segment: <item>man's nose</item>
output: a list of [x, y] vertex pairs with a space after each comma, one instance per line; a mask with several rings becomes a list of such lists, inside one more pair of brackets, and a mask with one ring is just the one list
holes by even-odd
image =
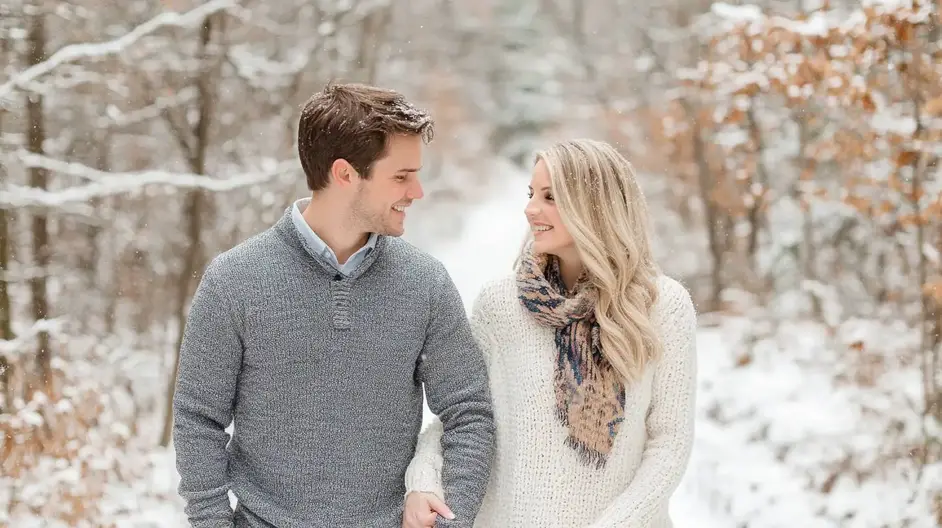
[[423, 191], [421, 182], [417, 179], [416, 179], [413, 186], [409, 189], [408, 196], [411, 200], [416, 200], [421, 199], [424, 195], [424, 191]]

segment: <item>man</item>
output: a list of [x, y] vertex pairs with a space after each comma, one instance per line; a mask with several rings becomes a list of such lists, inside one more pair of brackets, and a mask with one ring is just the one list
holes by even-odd
[[[401, 527], [405, 471], [413, 455], [423, 411], [423, 384], [430, 409], [442, 419], [445, 469], [442, 476], [454, 520], [439, 519], [440, 526], [471, 526], [485, 489], [494, 439], [494, 427], [483, 356], [474, 342], [458, 291], [441, 263], [400, 239], [407, 207], [424, 195], [418, 178], [423, 146], [433, 135], [433, 121], [394, 91], [356, 84], [334, 84], [315, 95], [304, 106], [299, 122], [298, 152], [312, 197], [295, 202], [274, 226], [216, 257], [208, 266], [193, 299], [184, 336], [174, 402], [174, 441], [186, 513], [193, 527], [306, 527], [347, 526], [385, 528]], [[233, 513], [226, 493], [231, 490], [239, 502]], [[234, 421], [231, 443], [225, 428]]]

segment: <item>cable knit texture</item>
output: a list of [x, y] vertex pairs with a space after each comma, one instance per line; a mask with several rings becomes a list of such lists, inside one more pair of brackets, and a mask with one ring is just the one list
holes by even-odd
[[[486, 486], [494, 433], [485, 362], [471, 332], [460, 295], [442, 264], [399, 238], [379, 237], [376, 247], [348, 277], [337, 272], [325, 258], [307, 251], [287, 212], [275, 226], [215, 258], [205, 272], [193, 300], [185, 330], [174, 401], [174, 442], [182, 494], [191, 526], [201, 528], [363, 526], [379, 528], [401, 527], [405, 471], [414, 453], [423, 414], [423, 387], [430, 408], [443, 418], [446, 468], [440, 473], [457, 514], [468, 520], [476, 513]], [[234, 515], [226, 493], [232, 489], [240, 503]], [[232, 442], [225, 430], [234, 418]]]
[[[627, 387], [624, 419], [605, 468], [597, 469], [582, 464], [576, 452], [566, 446], [567, 431], [555, 417], [554, 362], [556, 351], [553, 329], [538, 324], [520, 303], [515, 279], [512, 275], [486, 284], [475, 301], [472, 313], [472, 329], [485, 354], [489, 372], [497, 432], [497, 447], [486, 493], [474, 526], [481, 528], [502, 528], [512, 526], [539, 528], [671, 528], [667, 504], [683, 475], [690, 455], [694, 429], [696, 369], [696, 312], [687, 290], [678, 282], [662, 275], [658, 280], [659, 296], [651, 318], [664, 344], [664, 356], [647, 370], [639, 383]], [[440, 476], [449, 463], [441, 459], [441, 423], [436, 419], [421, 433], [416, 454], [406, 473], [406, 490], [433, 492], [449, 502], [440, 485]]]

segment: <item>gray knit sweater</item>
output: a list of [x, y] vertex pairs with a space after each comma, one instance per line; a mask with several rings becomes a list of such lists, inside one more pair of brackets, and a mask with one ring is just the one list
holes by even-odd
[[[423, 414], [423, 384], [430, 409], [443, 420], [443, 478], [447, 501], [458, 519], [440, 526], [471, 526], [485, 490], [495, 435], [485, 364], [471, 334], [462, 301], [446, 270], [439, 262], [398, 238], [382, 237], [362, 265], [347, 278], [337, 273], [326, 260], [307, 252], [287, 212], [276, 225], [215, 258], [207, 268], [194, 297], [187, 320], [174, 401], [174, 443], [186, 512], [193, 527], [400, 527], [404, 494], [404, 473], [413, 455]], [[240, 503], [233, 514], [226, 493], [231, 489]], [[232, 440], [224, 429], [234, 420]]]

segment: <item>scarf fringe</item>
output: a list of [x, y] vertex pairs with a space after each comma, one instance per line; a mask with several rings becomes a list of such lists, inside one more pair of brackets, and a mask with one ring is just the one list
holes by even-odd
[[[589, 447], [583, 442], [575, 438], [572, 434], [568, 434], [563, 444], [574, 450], [583, 463], [590, 467], [597, 469], [603, 469], [607, 461], [607, 455]], [[554, 413], [556, 417], [564, 427], [569, 427], [570, 423], [566, 409], [557, 406]]]
[[570, 435], [568, 435], [564, 443], [568, 447], [574, 450], [581, 460], [587, 465], [596, 469], [600, 470], [605, 467], [607, 460], [607, 455], [590, 448]]

